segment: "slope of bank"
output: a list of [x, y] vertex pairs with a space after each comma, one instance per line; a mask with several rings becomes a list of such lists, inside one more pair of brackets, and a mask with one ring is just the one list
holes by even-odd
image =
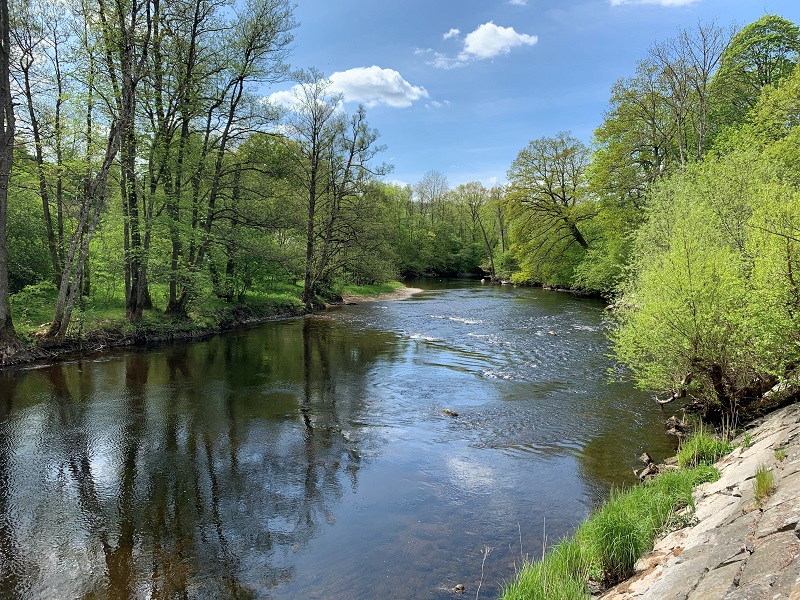
[[[13, 347], [0, 349], [0, 368], [42, 361], [55, 361], [79, 355], [96, 354], [112, 348], [153, 344], [173, 341], [201, 339], [241, 326], [261, 323], [273, 320], [300, 316], [308, 312], [298, 298], [287, 300], [231, 305], [187, 317], [172, 317], [160, 311], [146, 311], [143, 320], [134, 326], [122, 317], [98, 320], [87, 324], [61, 342], [53, 343], [43, 338], [43, 331], [24, 336]], [[406, 287], [397, 281], [383, 286], [351, 286], [348, 290], [349, 294], [336, 304], [354, 304], [364, 302], [405, 299], [422, 290]]]
[[[673, 532], [656, 543], [653, 551], [638, 562], [636, 576], [601, 595], [602, 600], [644, 599], [651, 600], [740, 600], [781, 599], [800, 600], [800, 404], [794, 404], [777, 411], [752, 424], [737, 441], [742, 445], [716, 464], [721, 473], [719, 481], [704, 484], [695, 491], [696, 507], [696, 525]], [[761, 467], [772, 470], [776, 491], [759, 505], [754, 490], [756, 471]]]

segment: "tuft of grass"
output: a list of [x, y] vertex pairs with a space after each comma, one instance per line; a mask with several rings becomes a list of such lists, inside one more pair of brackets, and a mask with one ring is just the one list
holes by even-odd
[[730, 442], [710, 434], [700, 428], [693, 436], [683, 443], [677, 454], [679, 467], [690, 468], [705, 465], [711, 465], [725, 455], [731, 452], [734, 449]]
[[774, 452], [775, 458], [780, 462], [781, 462], [785, 459], [787, 455], [787, 451], [785, 446], [781, 446], [781, 447], [776, 448]]
[[749, 432], [745, 432], [743, 436], [742, 445], [744, 448], [748, 448], [751, 445], [752, 441], [752, 434]]
[[664, 532], [687, 524], [694, 509], [692, 491], [695, 486], [719, 477], [718, 471], [712, 467], [704, 465], [695, 468], [665, 473], [647, 482], [624, 491], [615, 490], [608, 501], [582, 524], [571, 538], [564, 539], [541, 560], [525, 565], [514, 581], [505, 587], [502, 600], [585, 600], [591, 597], [588, 585], [590, 580], [610, 585], [630, 576], [638, 559], [652, 548], [655, 538]]
[[754, 493], [757, 506], [763, 505], [776, 489], [775, 477], [773, 471], [763, 464], [757, 468], [754, 481]]

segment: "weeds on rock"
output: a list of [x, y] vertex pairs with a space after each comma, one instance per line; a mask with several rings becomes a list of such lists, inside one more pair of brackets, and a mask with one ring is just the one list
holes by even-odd
[[773, 471], [765, 465], [762, 464], [757, 468], [754, 481], [754, 492], [756, 503], [759, 507], [763, 505], [776, 489], [775, 479]]

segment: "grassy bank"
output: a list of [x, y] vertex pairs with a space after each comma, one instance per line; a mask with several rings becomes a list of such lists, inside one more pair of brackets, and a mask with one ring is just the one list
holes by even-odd
[[344, 297], [361, 297], [366, 298], [379, 296], [387, 294], [392, 294], [405, 287], [403, 283], [396, 281], [385, 282], [385, 283], [369, 285], [343, 285], [339, 291], [340, 295]]
[[[78, 351], [95, 351], [110, 347], [201, 337], [228, 329], [237, 325], [266, 321], [274, 318], [299, 315], [306, 311], [301, 299], [302, 285], [276, 282], [270, 286], [247, 294], [241, 302], [229, 303], [215, 297], [210, 293], [201, 295], [202, 300], [193, 301], [185, 315], [177, 316], [165, 314], [166, 290], [153, 285], [151, 290], [154, 307], [143, 311], [142, 320], [134, 325], [126, 320], [124, 296], [112, 293], [85, 299], [75, 308], [69, 330], [63, 343], [55, 345], [45, 338], [53, 313], [57, 292], [53, 284], [45, 283], [28, 287], [11, 297], [12, 309], [17, 333], [23, 348], [3, 364], [14, 364], [52, 358]], [[334, 295], [369, 298], [394, 293], [405, 287], [402, 283], [394, 281], [378, 285], [342, 286]]]
[[732, 448], [702, 430], [698, 435], [686, 442], [679, 457], [682, 469], [663, 473], [655, 478], [626, 490], [613, 491], [608, 501], [581, 524], [572, 536], [564, 539], [546, 554], [543, 559], [525, 565], [513, 581], [505, 587], [502, 600], [585, 600], [591, 597], [590, 588], [604, 588], [609, 587], [633, 575], [636, 561], [652, 549], [656, 538], [672, 530], [688, 525], [691, 521], [694, 510], [692, 491], [699, 484], [718, 479], [719, 473], [711, 464]]

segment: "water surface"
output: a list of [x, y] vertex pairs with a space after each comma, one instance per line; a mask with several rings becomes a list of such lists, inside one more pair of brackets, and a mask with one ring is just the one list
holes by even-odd
[[[452, 587], [463, 582], [470, 597], [494, 598], [525, 556], [540, 556], [543, 546], [570, 532], [612, 486], [630, 484], [637, 456], [645, 449], [659, 459], [671, 451], [657, 404], [625, 383], [611, 383], [601, 303], [552, 292], [458, 282], [426, 281], [424, 292], [404, 301], [371, 303], [237, 331], [207, 340], [0, 373], [0, 596], [7, 598], [452, 598]], [[458, 412], [456, 419], [441, 414], [443, 408]]]

